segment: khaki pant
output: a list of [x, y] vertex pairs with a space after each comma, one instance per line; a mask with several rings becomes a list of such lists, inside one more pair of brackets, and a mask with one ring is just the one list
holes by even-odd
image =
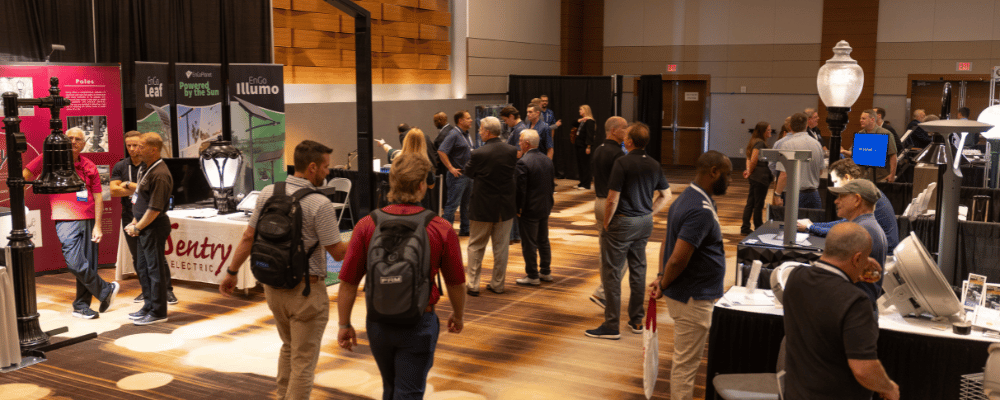
[[264, 285], [266, 299], [276, 321], [277, 328], [282, 344], [279, 355], [277, 377], [277, 399], [309, 399], [314, 380], [314, 375], [321, 346], [322, 337], [329, 318], [329, 303], [324, 280], [319, 278], [312, 286], [310, 295], [306, 297], [302, 295], [306, 282], [300, 283], [295, 289], [283, 289]]
[[670, 317], [674, 320], [674, 351], [671, 367], [670, 388], [672, 400], [692, 400], [696, 373], [700, 365], [710, 328], [714, 304], [714, 300], [697, 300], [691, 299], [685, 304], [664, 296]]
[[513, 224], [513, 219], [495, 223], [472, 220], [470, 226], [470, 238], [468, 244], [468, 260], [466, 274], [468, 290], [479, 291], [481, 269], [487, 243], [492, 241], [493, 258], [494, 262], [492, 278], [489, 284], [493, 289], [499, 292], [503, 292], [509, 251], [510, 232]]
[[[604, 233], [603, 221], [605, 213], [605, 209], [607, 201], [607, 198], [595, 197], [594, 208], [596, 222], [599, 235], [598, 240], [600, 244], [601, 241], [601, 237]], [[603, 284], [599, 283], [598, 284], [593, 293], [594, 297], [604, 300], [605, 297]], [[600, 275], [601, 268], [603, 268], [603, 265], [599, 265], [598, 275]], [[601, 261], [603, 262], [603, 257], [601, 257]]]

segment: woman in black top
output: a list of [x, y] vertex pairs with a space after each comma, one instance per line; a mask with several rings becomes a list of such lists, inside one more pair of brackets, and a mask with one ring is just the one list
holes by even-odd
[[771, 127], [769, 123], [762, 121], [756, 125], [745, 151], [746, 155], [746, 169], [742, 176], [749, 180], [750, 188], [742, 219], [741, 234], [745, 236], [751, 234], [750, 222], [751, 214], [754, 218], [754, 229], [759, 228], [763, 223], [763, 207], [772, 178], [772, 174], [766, 162], [760, 160], [761, 150], [766, 148], [766, 140], [771, 137]]
[[581, 117], [578, 121], [579, 127], [575, 134], [574, 139], [578, 172], [580, 182], [576, 189], [580, 189], [589, 190], [591, 185], [590, 158], [591, 149], [595, 141], [594, 136], [597, 130], [596, 121], [594, 121], [590, 106], [585, 104], [579, 107], [579, 112]]

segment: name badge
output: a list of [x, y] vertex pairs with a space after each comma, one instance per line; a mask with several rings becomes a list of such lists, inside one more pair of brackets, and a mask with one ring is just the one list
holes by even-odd
[[136, 204], [138, 196], [138, 191], [134, 192], [132, 196], [130, 197], [131, 201], [132, 204]]
[[76, 192], [77, 200], [78, 201], [82, 202], [86, 202], [88, 197], [88, 191], [85, 187], [83, 190]]

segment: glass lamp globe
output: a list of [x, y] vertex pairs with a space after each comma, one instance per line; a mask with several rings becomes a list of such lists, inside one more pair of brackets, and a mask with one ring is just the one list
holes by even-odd
[[1000, 105], [995, 105], [988, 107], [982, 111], [977, 120], [981, 122], [993, 125], [993, 128], [982, 133], [983, 136], [989, 139], [1000, 139]]
[[864, 79], [863, 69], [849, 56], [852, 50], [847, 41], [842, 40], [833, 48], [834, 56], [825, 63], [819, 70], [817, 77], [817, 89], [824, 104], [828, 107], [851, 107], [860, 95]]

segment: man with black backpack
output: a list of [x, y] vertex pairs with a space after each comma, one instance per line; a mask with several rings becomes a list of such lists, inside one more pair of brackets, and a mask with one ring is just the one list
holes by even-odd
[[251, 268], [257, 280], [263, 282], [268, 305], [274, 315], [279, 335], [283, 343], [279, 356], [277, 376], [277, 399], [308, 399], [311, 391], [322, 339], [329, 317], [329, 299], [325, 285], [327, 252], [336, 260], [343, 260], [348, 246], [341, 241], [335, 209], [329, 199], [316, 189], [323, 185], [329, 170], [331, 148], [307, 139], [297, 145], [294, 152], [294, 174], [286, 180], [266, 187], [261, 191], [247, 227], [235, 251], [233, 261], [220, 285], [220, 293], [229, 296], [235, 287], [238, 271], [247, 258], [251, 257]]
[[366, 276], [365, 298], [367, 307], [366, 327], [371, 352], [381, 373], [384, 399], [423, 398], [428, 373], [433, 363], [433, 356], [440, 330], [440, 324], [434, 306], [442, 296], [441, 276], [447, 286], [452, 313], [448, 320], [448, 331], [454, 333], [462, 332], [465, 295], [464, 288], [465, 278], [458, 238], [451, 224], [419, 205], [427, 190], [426, 176], [432, 167], [427, 160], [415, 154], [402, 154], [391, 166], [389, 201], [393, 203], [360, 220], [353, 233], [349, 251], [340, 273], [341, 284], [338, 296], [339, 325], [338, 342], [341, 347], [350, 350], [357, 345], [356, 331], [350, 323], [352, 311], [361, 279]]

